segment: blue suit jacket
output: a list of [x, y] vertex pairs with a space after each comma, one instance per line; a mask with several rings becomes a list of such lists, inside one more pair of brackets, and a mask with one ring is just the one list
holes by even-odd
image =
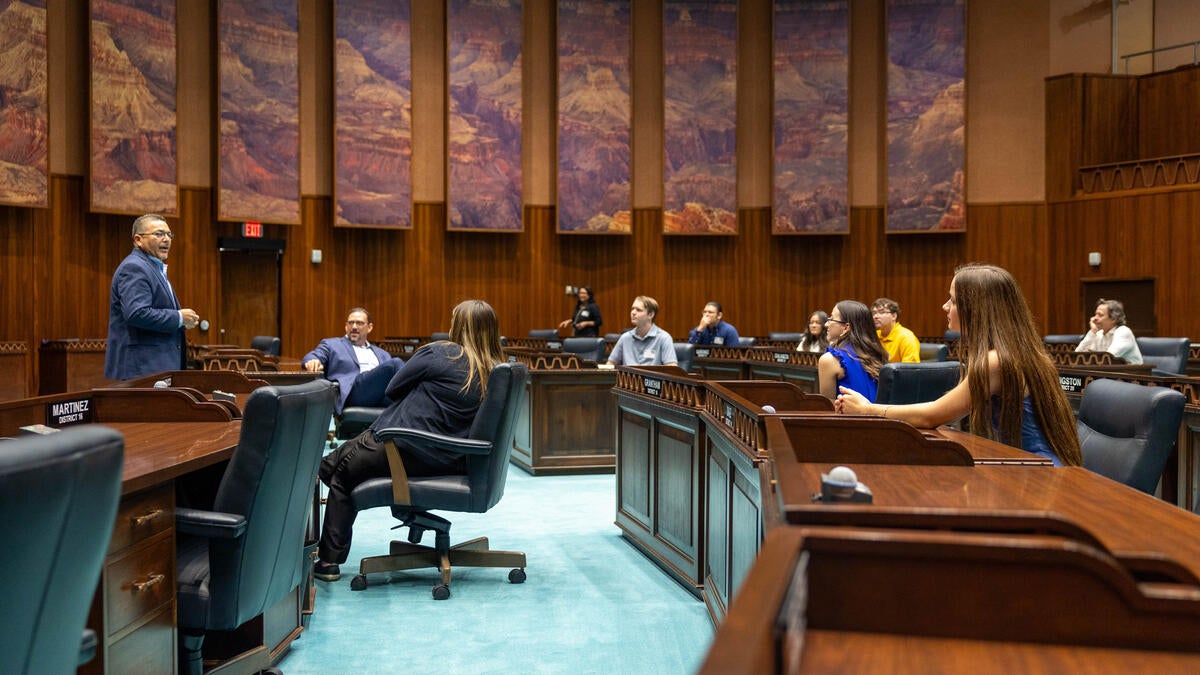
[[[340, 413], [354, 383], [360, 372], [358, 361], [352, 344], [348, 338], [342, 337], [324, 339], [300, 360], [302, 364], [312, 359], [318, 359], [324, 366], [326, 379], [339, 383], [339, 397], [336, 403], [336, 412]], [[381, 364], [393, 357], [389, 353], [373, 344], [368, 345]]]
[[178, 301], [157, 263], [145, 251], [135, 248], [118, 267], [113, 276], [110, 293], [110, 314], [105, 357], [105, 377], [112, 379], [129, 379], [168, 370], [177, 370], [185, 367], [184, 334], [181, 324]]

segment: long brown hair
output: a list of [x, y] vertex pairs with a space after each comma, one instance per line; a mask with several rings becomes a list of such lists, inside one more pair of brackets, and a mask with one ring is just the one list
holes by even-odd
[[477, 378], [480, 384], [481, 390], [485, 393], [490, 372], [496, 365], [504, 361], [500, 339], [497, 315], [489, 304], [481, 300], [467, 300], [458, 304], [452, 311], [450, 334], [450, 340], [463, 348], [459, 358], [465, 356], [468, 362], [468, 376], [461, 390], [466, 392]]
[[849, 341], [866, 371], [872, 378], [877, 378], [881, 367], [888, 361], [888, 357], [876, 333], [870, 311], [863, 303], [852, 300], [844, 300], [836, 303], [835, 308], [841, 315], [848, 332], [844, 333], [833, 346], [841, 346]]
[[1001, 380], [999, 391], [999, 439], [1020, 448], [1024, 395], [1028, 391], [1036, 418], [1051, 448], [1064, 465], [1081, 465], [1082, 459], [1074, 418], [1060, 384], [1056, 368], [1044, 348], [1042, 339], [1023, 295], [1012, 276], [1002, 268], [990, 265], [972, 264], [959, 267], [954, 276], [954, 292], [961, 333], [958, 353], [963, 362], [971, 398], [970, 426], [974, 434], [996, 440], [988, 361], [989, 350], [997, 353]]

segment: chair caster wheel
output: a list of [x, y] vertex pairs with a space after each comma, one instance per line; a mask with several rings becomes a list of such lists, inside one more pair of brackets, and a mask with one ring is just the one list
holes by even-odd
[[439, 584], [432, 589], [432, 595], [434, 600], [445, 600], [449, 598], [451, 594], [449, 586], [445, 584]]
[[367, 579], [365, 575], [359, 574], [352, 578], [350, 586], [352, 591], [361, 591], [367, 589]]
[[527, 577], [524, 569], [520, 568], [515, 568], [510, 571], [508, 577], [510, 583], [517, 584], [524, 583]]

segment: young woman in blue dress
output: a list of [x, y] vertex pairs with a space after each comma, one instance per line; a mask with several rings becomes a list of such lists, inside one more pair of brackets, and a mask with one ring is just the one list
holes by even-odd
[[964, 375], [956, 387], [933, 402], [908, 405], [877, 405], [844, 387], [834, 404], [837, 411], [852, 414], [877, 414], [902, 420], [921, 428], [932, 428], [969, 414], [971, 432], [1049, 458], [1057, 465], [1081, 465], [1082, 459], [1074, 418], [1052, 361], [1042, 345], [1042, 338], [1019, 287], [1007, 270], [989, 265], [971, 264], [958, 268], [951, 283], [947, 302], [943, 305], [949, 329], [961, 332], [957, 355], [962, 362]]
[[818, 381], [821, 394], [832, 399], [836, 398], [840, 386], [860, 393], [869, 401], [873, 401], [876, 395], [879, 370], [889, 359], [878, 338], [870, 311], [863, 303], [851, 300], [844, 300], [837, 303], [826, 320], [826, 331], [830, 346], [818, 361]]

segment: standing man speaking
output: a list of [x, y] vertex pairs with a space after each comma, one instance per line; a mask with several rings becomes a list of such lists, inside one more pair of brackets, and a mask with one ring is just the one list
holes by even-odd
[[105, 377], [111, 379], [129, 379], [159, 372], [185, 368], [184, 330], [196, 327], [200, 317], [193, 309], [181, 308], [167, 277], [166, 262], [174, 236], [164, 217], [156, 214], [147, 214], [136, 218], [132, 227], [133, 250], [120, 264], [113, 276], [110, 293], [110, 313], [105, 362]]

